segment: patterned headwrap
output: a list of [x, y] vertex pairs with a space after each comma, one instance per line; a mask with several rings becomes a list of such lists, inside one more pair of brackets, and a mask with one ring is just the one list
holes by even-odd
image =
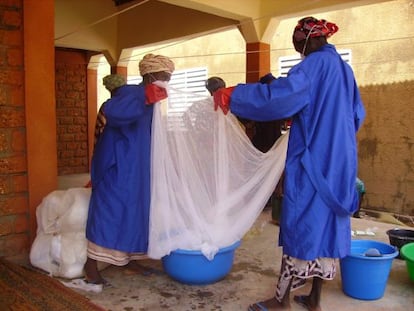
[[143, 76], [148, 73], [159, 72], [164, 71], [169, 73], [172, 74], [175, 68], [174, 63], [168, 57], [160, 55], [148, 54], [143, 57], [139, 64], [139, 67], [140, 75]]
[[305, 17], [298, 21], [298, 23], [294, 30], [293, 35], [294, 40], [297, 42], [310, 38], [319, 37], [323, 36], [328, 38], [338, 31], [339, 28], [336, 24], [328, 22], [323, 19], [319, 20], [313, 17]]
[[103, 84], [106, 88], [110, 92], [119, 87], [126, 84], [124, 77], [120, 75], [116, 74], [110, 74], [112, 75], [108, 75], [103, 78]]

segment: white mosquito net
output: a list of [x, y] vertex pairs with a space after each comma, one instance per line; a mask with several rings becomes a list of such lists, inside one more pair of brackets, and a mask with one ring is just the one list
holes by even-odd
[[148, 255], [152, 258], [159, 259], [177, 249], [196, 250], [201, 251], [209, 260], [213, 259], [218, 250], [239, 241], [254, 223], [274, 190], [284, 168], [287, 148], [288, 134], [283, 134], [268, 153], [262, 153], [253, 146], [235, 116], [230, 113], [224, 115], [221, 111], [214, 111], [212, 98], [169, 88], [169, 99], [155, 105], [154, 110], [152, 136], [152, 163], [151, 208]]

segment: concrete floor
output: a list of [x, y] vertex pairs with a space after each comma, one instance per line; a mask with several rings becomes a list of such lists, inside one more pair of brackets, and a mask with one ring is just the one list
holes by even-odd
[[[271, 223], [271, 210], [265, 210], [242, 240], [241, 246], [236, 250], [232, 270], [224, 279], [214, 284], [202, 286], [192, 286], [182, 284], [173, 280], [163, 272], [161, 261], [151, 260], [140, 261], [141, 265], [153, 269], [153, 273], [149, 275], [137, 271], [130, 266], [120, 267], [110, 266], [102, 271], [102, 275], [113, 285], [109, 288], [105, 288], [100, 294], [78, 291], [95, 303], [108, 310], [120, 311], [125, 310], [131, 311], [162, 310], [187, 311], [194, 310], [205, 310], [230, 311], [247, 310], [250, 303], [269, 298], [274, 294], [275, 286], [280, 266], [281, 250], [277, 245], [277, 239], [279, 227]], [[381, 299], [370, 301], [363, 301], [346, 296], [341, 289], [341, 278], [339, 265], [336, 280], [325, 282], [322, 294], [322, 307], [324, 311], [352, 311], [359, 310], [363, 311], [382, 310], [405, 311], [414, 310], [414, 282], [409, 279], [404, 260], [394, 259], [384, 295]], [[396, 228], [395, 224], [383, 223], [367, 217], [363, 219], [352, 219], [352, 230], [376, 232], [374, 236], [359, 235], [354, 238], [367, 239], [390, 243], [386, 234], [387, 229]], [[307, 294], [310, 289], [310, 283], [292, 294]], [[79, 176], [79, 185], [70, 181], [71, 186], [82, 186], [87, 177]], [[306, 310], [292, 301], [292, 311]], [[60, 183], [60, 188], [65, 189], [65, 183]]]

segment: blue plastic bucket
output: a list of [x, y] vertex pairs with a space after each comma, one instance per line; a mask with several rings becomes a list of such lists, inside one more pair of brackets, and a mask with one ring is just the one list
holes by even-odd
[[219, 249], [219, 251], [211, 261], [204, 256], [201, 251], [180, 249], [173, 251], [168, 255], [162, 258], [163, 270], [173, 279], [184, 284], [195, 285], [204, 285], [216, 282], [224, 278], [230, 271], [232, 267], [236, 248], [240, 246], [240, 241], [239, 241], [227, 247]]
[[[393, 259], [399, 255], [397, 248], [382, 242], [367, 240], [353, 240], [351, 244], [351, 254], [340, 261], [342, 284], [342, 289], [345, 294], [351, 297], [363, 300], [375, 300], [381, 298], [384, 294], [387, 282], [391, 268]], [[376, 250], [380, 252], [380, 257], [371, 257], [366, 255], [367, 250]]]

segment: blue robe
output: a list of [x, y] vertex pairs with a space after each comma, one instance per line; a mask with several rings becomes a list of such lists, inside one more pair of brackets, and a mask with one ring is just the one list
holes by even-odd
[[117, 89], [113, 97], [105, 103], [104, 112], [107, 123], [95, 146], [91, 169], [92, 190], [86, 230], [86, 238], [96, 244], [107, 248], [127, 252], [147, 252], [148, 244], [150, 196], [150, 169], [151, 129], [153, 110], [153, 106], [145, 104], [145, 93], [143, 85], [126, 85]]
[[287, 78], [278, 78], [268, 85], [258, 83], [237, 85], [231, 96], [230, 108], [232, 113], [241, 117], [261, 121], [292, 117], [293, 122], [290, 133], [285, 171], [284, 194], [280, 227], [279, 242], [285, 254], [304, 260], [312, 260], [320, 257], [341, 258], [349, 254], [351, 238], [350, 217], [357, 208], [358, 195], [355, 185], [357, 173], [357, 156], [356, 133], [365, 116], [365, 112], [352, 70], [341, 58], [333, 45], [327, 44], [319, 50], [310, 54], [300, 63], [291, 69]]

